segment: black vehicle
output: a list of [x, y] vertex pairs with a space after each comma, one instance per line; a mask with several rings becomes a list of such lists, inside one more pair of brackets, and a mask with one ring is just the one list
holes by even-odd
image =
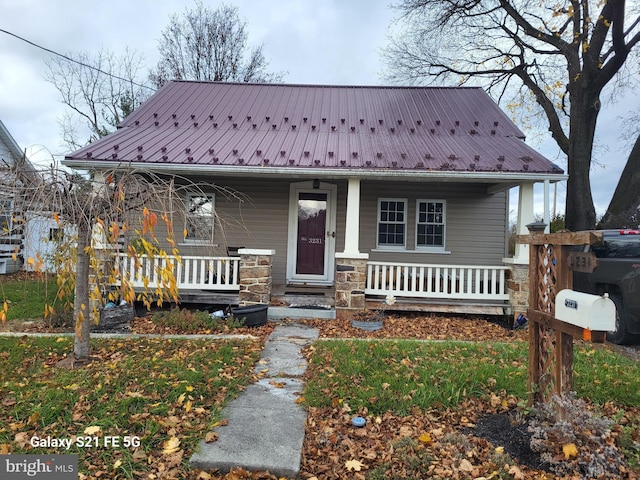
[[594, 253], [598, 260], [597, 266], [592, 273], [586, 273], [574, 272], [574, 290], [599, 295], [608, 293], [616, 308], [616, 330], [607, 333], [607, 339], [613, 343], [620, 344], [632, 343], [640, 339], [640, 230], [603, 230], [603, 244], [586, 247], [590, 251]]

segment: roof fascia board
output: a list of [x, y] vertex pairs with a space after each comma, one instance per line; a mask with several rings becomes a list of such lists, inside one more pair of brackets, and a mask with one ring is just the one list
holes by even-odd
[[19, 160], [24, 155], [19, 146], [2, 121], [0, 119], [0, 137], [7, 146], [11, 153], [15, 156], [15, 160]]
[[339, 168], [325, 168], [321, 170], [317, 168], [275, 167], [252, 167], [248, 166], [240, 167], [213, 167], [209, 165], [199, 165], [153, 164], [133, 162], [121, 163], [94, 161], [88, 162], [66, 159], [61, 163], [68, 167], [86, 170], [108, 170], [122, 168], [131, 168], [167, 174], [192, 175], [212, 174], [218, 176], [268, 176], [316, 178], [350, 178], [396, 180], [405, 180], [428, 181], [432, 180], [469, 182], [474, 181], [486, 181], [504, 183], [537, 182], [547, 180], [554, 182], [568, 180], [568, 174], [537, 173], [522, 174], [515, 172], [444, 171], [430, 171], [418, 172], [414, 170], [359, 170]]

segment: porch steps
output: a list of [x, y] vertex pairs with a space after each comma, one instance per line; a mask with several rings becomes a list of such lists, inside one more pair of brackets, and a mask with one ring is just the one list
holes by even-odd
[[292, 319], [311, 318], [334, 319], [336, 318], [336, 313], [334, 308], [306, 308], [303, 306], [299, 307], [269, 306], [268, 311], [268, 318], [271, 320], [280, 320], [286, 318]]

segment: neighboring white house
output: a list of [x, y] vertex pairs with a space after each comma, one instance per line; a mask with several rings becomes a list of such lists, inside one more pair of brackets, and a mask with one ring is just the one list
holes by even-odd
[[0, 120], [0, 261], [0, 274], [12, 273], [21, 270], [30, 256], [36, 258], [36, 252], [46, 256], [46, 252], [53, 252], [54, 242], [42, 241], [51, 235], [51, 227], [48, 222], [34, 215], [25, 215], [15, 195], [14, 186], [16, 181], [8, 171], [18, 162], [24, 161], [24, 168], [35, 174], [35, 170], [33, 166], [28, 160], [2, 121]]

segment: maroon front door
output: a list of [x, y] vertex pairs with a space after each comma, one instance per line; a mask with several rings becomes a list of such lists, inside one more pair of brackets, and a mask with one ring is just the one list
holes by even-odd
[[296, 275], [325, 275], [325, 246], [327, 203], [327, 193], [316, 193], [298, 192], [298, 217]]

